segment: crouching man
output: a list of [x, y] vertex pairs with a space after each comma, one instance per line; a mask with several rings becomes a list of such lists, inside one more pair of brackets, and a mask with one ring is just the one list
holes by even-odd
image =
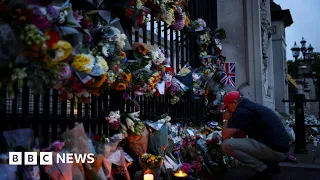
[[[245, 165], [255, 169], [258, 172], [253, 176], [248, 179], [270, 179], [273, 175], [281, 173], [280, 172], [279, 162], [283, 161], [286, 157], [286, 153], [290, 151], [289, 143], [285, 129], [280, 119], [271, 109], [241, 97], [239, 92], [235, 91], [231, 91], [225, 95], [222, 109], [227, 111], [223, 115], [223, 122], [222, 136], [223, 140], [222, 148], [225, 153], [233, 157]], [[231, 138], [239, 132], [245, 132], [249, 138]]]

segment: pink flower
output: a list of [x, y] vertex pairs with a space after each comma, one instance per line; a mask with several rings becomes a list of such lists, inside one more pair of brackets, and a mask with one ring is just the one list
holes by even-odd
[[56, 141], [53, 143], [52, 142], [51, 149], [52, 151], [56, 151], [57, 152], [61, 151], [65, 144], [64, 142]]
[[73, 14], [74, 17], [77, 22], [81, 22], [81, 21], [83, 18], [83, 16], [79, 14], [79, 12], [77, 9]]
[[181, 170], [187, 173], [189, 173], [191, 169], [191, 165], [187, 163], [183, 163], [181, 167], [180, 168]]

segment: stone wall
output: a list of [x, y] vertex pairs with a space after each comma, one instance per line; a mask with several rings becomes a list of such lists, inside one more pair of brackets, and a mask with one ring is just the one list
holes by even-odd
[[273, 61], [271, 37], [271, 27], [270, 4], [270, 0], [231, 0], [227, 1], [223, 0], [218, 0], [218, 27], [226, 30], [227, 38], [223, 43], [223, 50], [224, 54], [227, 58], [227, 62], [236, 62], [236, 87], [228, 87], [227, 90], [234, 90], [241, 87], [240, 92], [246, 97], [256, 102], [267, 106], [272, 109], [275, 109], [274, 95], [273, 68]]

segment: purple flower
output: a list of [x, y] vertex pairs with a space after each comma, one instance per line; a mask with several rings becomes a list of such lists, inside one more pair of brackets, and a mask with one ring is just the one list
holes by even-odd
[[52, 150], [57, 152], [61, 151], [65, 144], [64, 142], [56, 141], [52, 143], [51, 148]]
[[32, 9], [33, 14], [37, 16], [43, 16], [43, 14], [38, 6], [34, 6]]
[[177, 7], [178, 16], [177, 17], [175, 20], [175, 22], [172, 26], [173, 29], [177, 31], [178, 31], [184, 28], [185, 24], [185, 15], [184, 17], [182, 9], [183, 8]]
[[38, 29], [43, 30], [50, 27], [51, 25], [50, 21], [45, 17], [43, 16], [33, 16], [31, 20], [31, 23], [35, 25]]
[[59, 17], [59, 11], [55, 8], [52, 6], [48, 6], [47, 9], [47, 14], [54, 19], [58, 19]]

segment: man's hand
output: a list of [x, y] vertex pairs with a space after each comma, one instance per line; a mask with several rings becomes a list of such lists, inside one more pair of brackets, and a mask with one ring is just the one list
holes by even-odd
[[231, 118], [232, 114], [228, 112], [223, 113], [223, 117], [222, 115], [223, 120], [229, 120]]

